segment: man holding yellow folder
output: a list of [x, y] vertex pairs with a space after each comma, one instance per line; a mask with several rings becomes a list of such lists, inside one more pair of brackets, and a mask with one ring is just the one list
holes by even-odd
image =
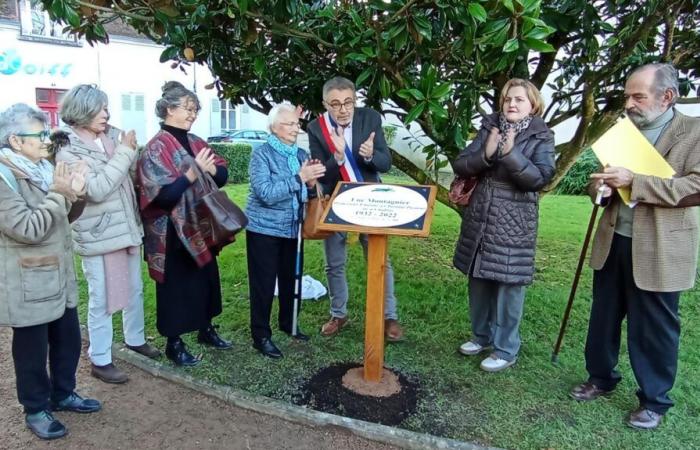
[[[631, 413], [627, 423], [633, 428], [654, 429], [661, 423], [663, 416], [673, 404], [668, 395], [675, 381], [679, 345], [680, 323], [678, 312], [680, 294], [694, 285], [697, 266], [698, 242], [698, 210], [692, 206], [700, 204], [700, 120], [683, 115], [673, 107], [678, 96], [678, 77], [676, 69], [669, 64], [651, 64], [636, 68], [629, 77], [625, 87], [625, 109], [628, 117], [676, 173], [670, 178], [636, 173], [622, 166], [609, 166], [601, 173], [592, 174], [591, 193], [594, 199], [599, 190], [603, 195], [603, 206], [607, 206], [599, 222], [593, 242], [590, 264], [594, 270], [593, 299], [585, 355], [589, 379], [572, 390], [571, 397], [585, 402], [611, 393], [622, 377], [616, 369], [619, 355], [622, 320], [627, 317], [627, 339], [630, 361], [638, 386], [639, 408]], [[616, 190], [629, 190], [629, 204], [623, 202]]]

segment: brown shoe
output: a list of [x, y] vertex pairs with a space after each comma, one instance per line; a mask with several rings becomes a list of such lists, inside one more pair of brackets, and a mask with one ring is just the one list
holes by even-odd
[[385, 337], [388, 342], [401, 342], [404, 338], [404, 332], [397, 320], [393, 319], [385, 319]]
[[569, 395], [574, 399], [580, 401], [589, 401], [594, 400], [601, 396], [607, 396], [611, 394], [613, 390], [605, 390], [601, 389], [594, 384], [590, 382], [585, 382], [573, 388]]
[[663, 415], [647, 409], [643, 407], [641, 407], [631, 413], [630, 414], [627, 424], [632, 428], [648, 430], [649, 429], [654, 429], [658, 427], [662, 421]]
[[98, 366], [92, 363], [91, 371], [91, 375], [96, 378], [106, 383], [117, 384], [123, 384], [128, 380], [128, 376], [126, 374], [111, 363], [103, 366]]
[[333, 336], [339, 333], [341, 329], [345, 327], [349, 322], [347, 317], [343, 318], [335, 317], [331, 317], [331, 319], [322, 326], [320, 333], [322, 336], [329, 337]]
[[145, 343], [139, 346], [131, 346], [125, 343], [125, 347], [133, 351], [149, 358], [154, 359], [160, 356], [161, 352], [156, 348], [147, 343]]

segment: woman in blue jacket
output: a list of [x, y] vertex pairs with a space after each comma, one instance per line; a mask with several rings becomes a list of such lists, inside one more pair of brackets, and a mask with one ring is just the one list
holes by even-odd
[[290, 104], [281, 104], [272, 108], [268, 117], [268, 124], [271, 134], [267, 142], [253, 151], [249, 165], [250, 187], [246, 212], [249, 222], [246, 232], [250, 301], [251, 332], [254, 347], [267, 357], [279, 358], [283, 355], [271, 339], [270, 317], [276, 279], [278, 286], [280, 304], [279, 311], [279, 329], [301, 340], [309, 340], [307, 336], [298, 330], [292, 330], [292, 325], [297, 239], [303, 216], [303, 205], [308, 198], [307, 189], [315, 186], [317, 179], [325, 174], [325, 166], [316, 160], [309, 160], [307, 153], [296, 145], [297, 136], [300, 130], [299, 111]]

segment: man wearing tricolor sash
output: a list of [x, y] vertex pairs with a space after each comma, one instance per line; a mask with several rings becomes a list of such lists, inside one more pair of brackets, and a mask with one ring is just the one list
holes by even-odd
[[[360, 182], [382, 182], [378, 174], [387, 172], [391, 167], [391, 157], [382, 128], [382, 120], [379, 113], [369, 108], [355, 107], [356, 95], [354, 83], [346, 78], [336, 77], [323, 84], [323, 103], [327, 111], [308, 125], [309, 145], [312, 158], [322, 161], [326, 168], [326, 175], [319, 179], [326, 194], [331, 194], [339, 181]], [[345, 267], [347, 257], [346, 250], [347, 232], [338, 232], [325, 239], [324, 244], [327, 277], [331, 301], [329, 321], [322, 326], [321, 335], [333, 336], [348, 324], [347, 308], [348, 290]], [[390, 262], [387, 259], [385, 293], [385, 331], [388, 342], [398, 341], [403, 338], [403, 331], [398, 323], [393, 272]], [[359, 240], [367, 258], [367, 235], [361, 234]]]

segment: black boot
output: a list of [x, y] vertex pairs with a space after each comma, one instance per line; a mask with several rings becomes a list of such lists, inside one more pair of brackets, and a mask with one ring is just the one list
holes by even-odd
[[221, 338], [216, 331], [217, 325], [209, 324], [207, 327], [199, 331], [198, 338], [198, 342], [208, 345], [217, 349], [230, 349], [232, 346], [231, 342], [226, 341]]
[[285, 330], [281, 330], [290, 336], [292, 338], [301, 341], [307, 341], [310, 339], [308, 335], [304, 334], [297, 326], [297, 331], [296, 335], [294, 335], [289, 331]]
[[47, 440], [59, 438], [64, 436], [67, 434], [67, 430], [65, 426], [53, 416], [49, 410], [45, 410], [34, 414], [26, 414], [25, 421], [26, 426], [39, 438]]
[[175, 365], [182, 366], [195, 366], [201, 361], [188, 352], [184, 343], [179, 336], [175, 338], [168, 338], [165, 353], [167, 358], [171, 360]]
[[253, 341], [253, 347], [259, 351], [264, 355], [268, 357], [276, 359], [284, 357], [281, 352], [272, 341], [271, 339], [267, 338], [263, 338], [261, 339]]

